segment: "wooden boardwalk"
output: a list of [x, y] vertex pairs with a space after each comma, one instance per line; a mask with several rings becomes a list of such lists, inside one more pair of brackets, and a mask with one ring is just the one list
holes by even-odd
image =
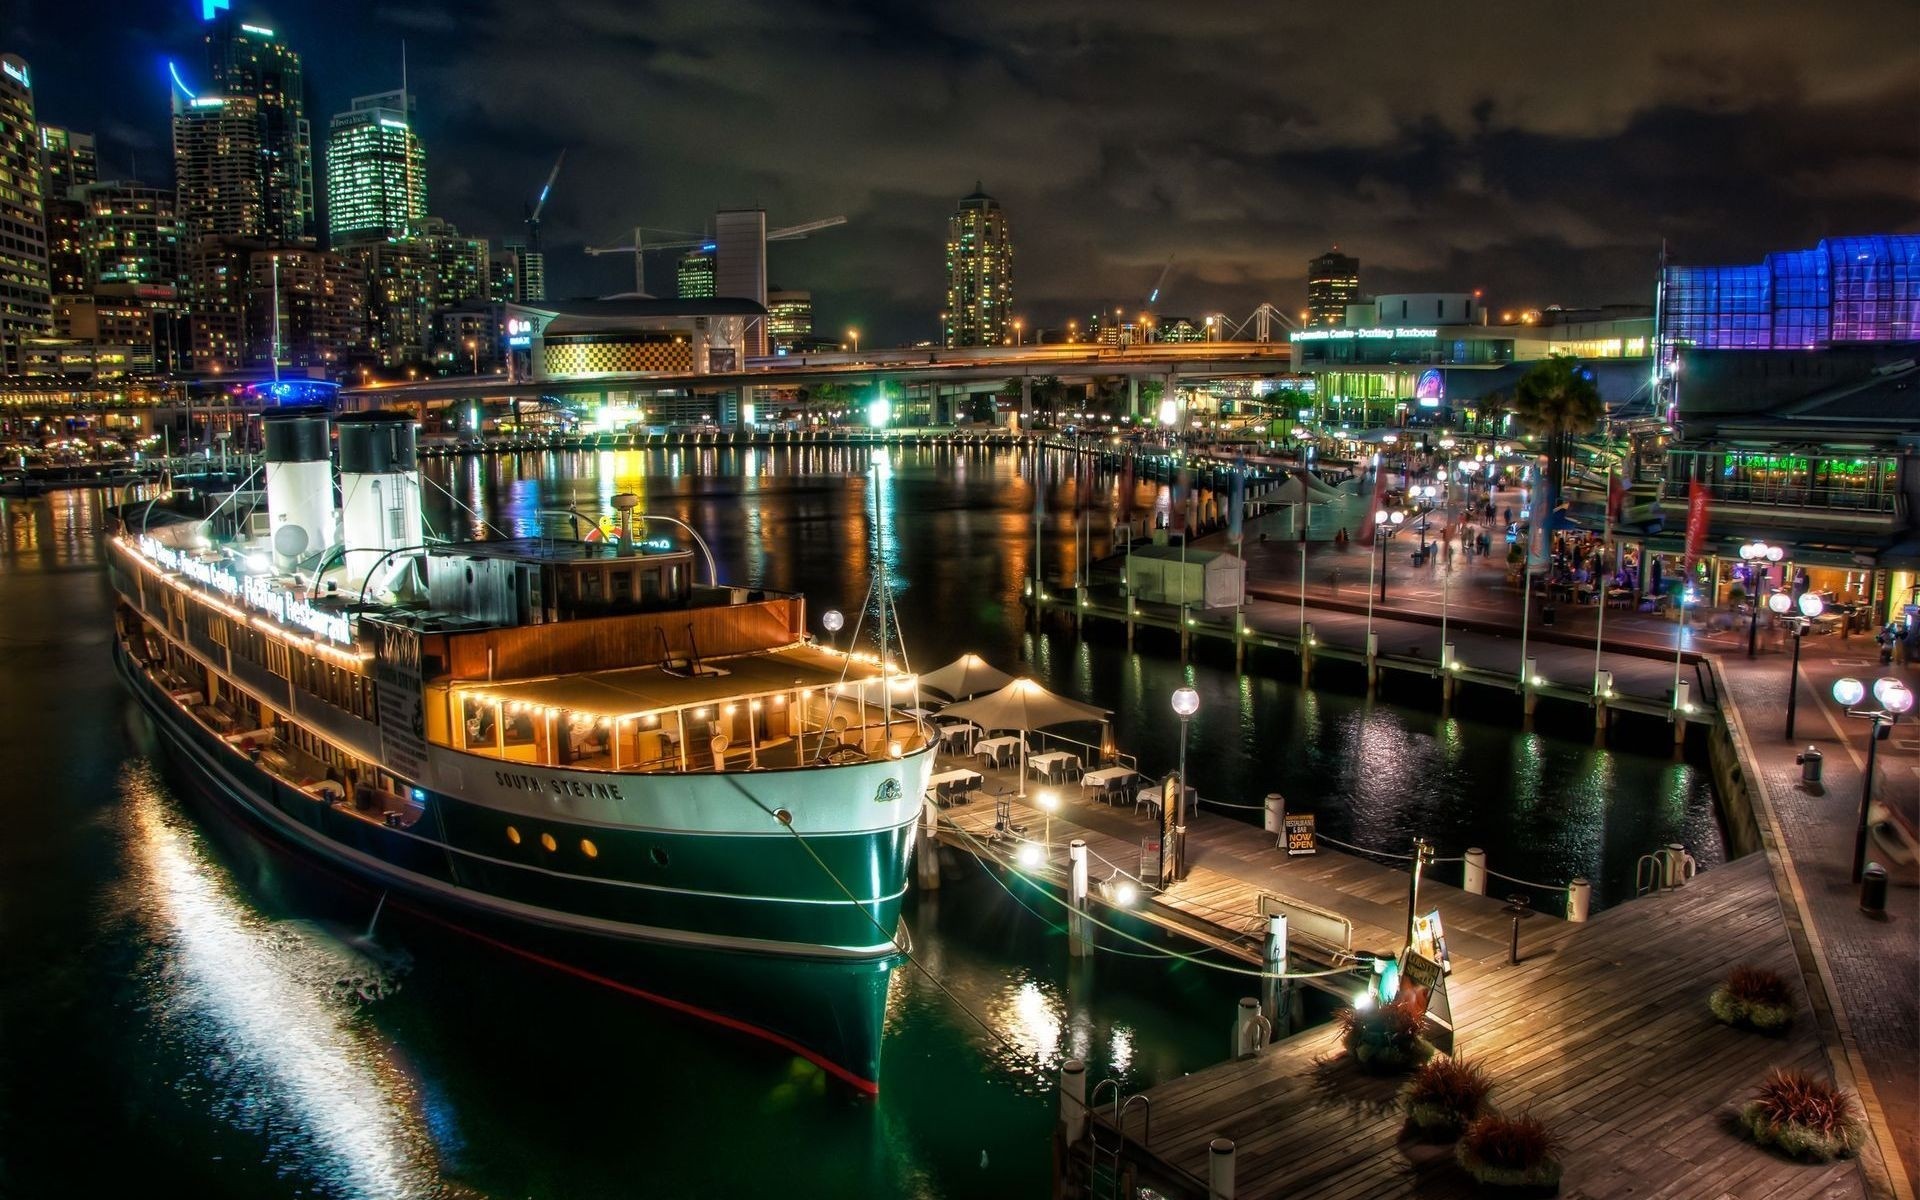
[[[1495, 1082], [1494, 1103], [1543, 1118], [1563, 1140], [1564, 1196], [1603, 1200], [1656, 1197], [1744, 1200], [1863, 1196], [1862, 1175], [1852, 1161], [1821, 1167], [1793, 1163], [1755, 1146], [1738, 1133], [1734, 1113], [1772, 1066], [1828, 1075], [1825, 1053], [1801, 995], [1802, 1016], [1786, 1037], [1771, 1038], [1723, 1027], [1707, 1011], [1706, 996], [1734, 963], [1759, 962], [1797, 982], [1799, 973], [1764, 858], [1757, 854], [1698, 877], [1681, 890], [1636, 900], [1544, 939], [1530, 928], [1526, 958], [1515, 968], [1499, 956], [1457, 954], [1450, 986], [1460, 1052], [1485, 1067]], [[1237, 1144], [1237, 1197], [1471, 1197], [1477, 1190], [1451, 1160], [1450, 1147], [1407, 1139], [1395, 1097], [1401, 1081], [1364, 1076], [1347, 1062], [1331, 1026], [1278, 1043], [1258, 1056], [1223, 1064], [1150, 1088], [1150, 1133], [1136, 1108], [1129, 1122], [1129, 1161], [1168, 1195], [1203, 1194], [1210, 1139], [1226, 1136]], [[1114, 1142], [1103, 1108], [1094, 1120]]]
[[[1261, 963], [1266, 920], [1259, 914], [1261, 895], [1277, 896], [1339, 914], [1353, 922], [1353, 949], [1395, 953], [1404, 940], [1409, 881], [1407, 871], [1324, 847], [1316, 855], [1288, 858], [1258, 826], [1204, 809], [1188, 826], [1188, 877], [1166, 893], [1144, 889], [1133, 911], [1146, 920], [1250, 963]], [[1096, 885], [1117, 870], [1128, 877], [1139, 874], [1140, 840], [1155, 831], [1155, 821], [1128, 808], [1085, 801], [1076, 783], [1055, 788], [1062, 801], [1051, 822], [1052, 853], [1047, 868], [1024, 871], [1064, 887], [1068, 841], [1078, 837], [1088, 842], [1094, 908], [1103, 907]], [[1435, 878], [1435, 873], [1458, 879], [1459, 865], [1442, 864], [1422, 880], [1421, 910], [1440, 909], [1454, 959], [1505, 961], [1511, 920], [1500, 900], [1471, 894]], [[941, 810], [941, 841], [1009, 869], [1020, 843], [1046, 837], [1048, 822], [1034, 795], [1040, 785], [1030, 782], [1028, 797], [1011, 801], [1012, 823], [1026, 830], [1020, 838], [991, 841], [996, 815], [993, 794]], [[1528, 946], [1548, 944], [1579, 928], [1549, 911], [1526, 921], [1523, 937]], [[1329, 948], [1297, 936], [1292, 944], [1296, 963], [1336, 965]], [[987, 790], [1014, 791], [1018, 782], [1011, 772], [986, 770]]]

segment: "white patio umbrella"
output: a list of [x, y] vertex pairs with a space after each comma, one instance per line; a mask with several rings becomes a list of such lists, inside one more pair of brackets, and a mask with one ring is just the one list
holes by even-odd
[[970, 698], [982, 692], [1003, 688], [1013, 681], [1012, 677], [993, 667], [977, 654], [967, 653], [943, 667], [920, 677], [921, 688], [934, 691], [953, 699]]
[[970, 720], [983, 729], [1016, 729], [1021, 731], [1019, 779], [1019, 796], [1025, 796], [1027, 743], [1025, 732], [1080, 722], [1105, 722], [1110, 715], [1110, 710], [1068, 699], [1052, 693], [1030, 678], [1022, 677], [987, 695], [948, 706], [942, 714]]

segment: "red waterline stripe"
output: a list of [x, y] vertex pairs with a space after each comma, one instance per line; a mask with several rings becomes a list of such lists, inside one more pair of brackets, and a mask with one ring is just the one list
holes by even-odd
[[877, 1081], [868, 1080], [837, 1063], [779, 1033], [690, 1003], [665, 996], [601, 975], [570, 963], [548, 957], [465, 927], [405, 901], [395, 901], [397, 905], [423, 918], [494, 948], [549, 968], [611, 989], [769, 1042], [793, 1053], [820, 1067], [865, 1095], [878, 1095]]

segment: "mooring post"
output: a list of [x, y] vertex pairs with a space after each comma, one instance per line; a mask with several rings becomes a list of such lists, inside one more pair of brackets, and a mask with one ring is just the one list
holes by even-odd
[[1287, 919], [1284, 914], [1269, 915], [1264, 947], [1265, 969], [1267, 973], [1265, 1005], [1275, 1040], [1289, 1036], [1292, 1029], [1292, 981], [1284, 977], [1288, 967], [1288, 936]]
[[1069, 1059], [1062, 1065], [1060, 1081], [1060, 1117], [1068, 1146], [1078, 1144], [1085, 1135], [1087, 1123], [1086, 1063], [1079, 1059]]
[[1567, 919], [1572, 922], [1584, 922], [1588, 920], [1591, 900], [1591, 883], [1586, 877], [1576, 877], [1569, 883], [1567, 901]]
[[1081, 958], [1094, 952], [1091, 923], [1088, 916], [1088, 844], [1082, 839], [1073, 839], [1069, 847], [1070, 872], [1069, 877], [1069, 912], [1068, 916], [1070, 955]]
[[1208, 1169], [1208, 1200], [1234, 1200], [1236, 1193], [1235, 1170], [1236, 1146], [1233, 1140], [1219, 1136], [1209, 1142]]
[[1487, 876], [1487, 856], [1484, 848], [1470, 847], [1463, 852], [1463, 890], [1476, 895], [1485, 895]]

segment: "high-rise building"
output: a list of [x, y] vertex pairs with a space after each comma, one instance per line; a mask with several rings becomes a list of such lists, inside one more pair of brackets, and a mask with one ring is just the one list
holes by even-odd
[[952, 347], [997, 345], [1006, 339], [1012, 295], [1011, 284], [1013, 250], [1007, 217], [1000, 204], [977, 187], [975, 192], [962, 199], [949, 219], [946, 259], [948, 281], [944, 319], [945, 343]]
[[184, 347], [184, 306], [171, 284], [101, 284], [82, 294], [57, 296], [54, 303], [56, 337], [79, 345], [94, 364], [96, 373], [150, 374], [156, 371], [169, 372], [185, 365], [176, 356]]
[[715, 297], [715, 268], [714, 251], [711, 246], [684, 254], [679, 261], [677, 273], [677, 296], [682, 299], [703, 299]]
[[1307, 285], [1308, 325], [1338, 326], [1344, 324], [1347, 306], [1358, 302], [1360, 262], [1357, 258], [1339, 253], [1337, 245], [1328, 252], [1314, 259], [1308, 264]]
[[86, 209], [86, 252], [92, 284], [114, 284], [173, 283], [183, 276], [183, 233], [174, 208], [174, 192], [170, 189], [150, 187], [132, 179], [99, 183], [77, 189], [77, 196]]
[[434, 282], [430, 250], [422, 239], [357, 243], [341, 248], [339, 252], [365, 279], [366, 343], [384, 367], [426, 362], [429, 353]]
[[439, 217], [428, 217], [420, 224], [420, 239], [426, 247], [432, 273], [431, 302], [434, 308], [446, 308], [485, 301], [489, 297], [491, 256], [488, 239], [463, 236], [452, 224]]
[[813, 312], [810, 292], [777, 289], [769, 291], [767, 299], [768, 330], [775, 353], [791, 352], [799, 343], [813, 336]]
[[172, 128], [176, 183], [176, 209], [184, 237], [191, 243], [214, 237], [262, 237], [268, 228], [260, 121], [256, 104], [251, 98], [201, 95], [190, 98], [175, 92]]
[[353, 99], [350, 110], [333, 116], [328, 133], [326, 168], [330, 244], [337, 248], [356, 242], [409, 238], [418, 232], [427, 215], [424, 151], [411, 122], [412, 98], [402, 90]]
[[88, 251], [87, 213], [84, 201], [71, 194], [56, 194], [49, 190], [44, 200], [48, 270], [51, 291], [54, 297], [73, 295], [85, 291], [92, 281], [93, 271]]
[[512, 260], [513, 295], [509, 301], [517, 303], [536, 303], [546, 300], [546, 290], [544, 276], [544, 253], [528, 247], [524, 238], [508, 238], [503, 243], [503, 254]]
[[487, 266], [487, 298], [491, 304], [501, 305], [519, 302], [518, 283], [518, 259], [510, 249], [489, 258]]
[[278, 244], [247, 238], [212, 238], [196, 244], [188, 255], [194, 300], [191, 324], [191, 365], [200, 373], [272, 368], [276, 358], [282, 367], [340, 370], [366, 337], [365, 285], [360, 271], [341, 254], [317, 250], [308, 243]]
[[[714, 292], [716, 297], [748, 300], [764, 308], [767, 301], [766, 213], [763, 208], [721, 211], [715, 213]], [[765, 320], [750, 323], [740, 349], [745, 356], [765, 356], [769, 351], [769, 338]]]
[[39, 139], [28, 63], [13, 54], [0, 55], [0, 375], [20, 369], [24, 340], [49, 335], [53, 328]]
[[260, 233], [267, 238], [286, 241], [313, 235], [315, 198], [311, 127], [305, 112], [304, 80], [300, 55], [278, 39], [273, 29], [235, 21], [230, 10], [216, 10], [206, 32], [210, 83], [202, 95], [248, 100], [257, 126], [257, 166], [262, 214]]
[[98, 177], [96, 144], [93, 134], [76, 132], [58, 126], [40, 125], [39, 134], [46, 195], [50, 197], [65, 197], [70, 188], [95, 182]]

